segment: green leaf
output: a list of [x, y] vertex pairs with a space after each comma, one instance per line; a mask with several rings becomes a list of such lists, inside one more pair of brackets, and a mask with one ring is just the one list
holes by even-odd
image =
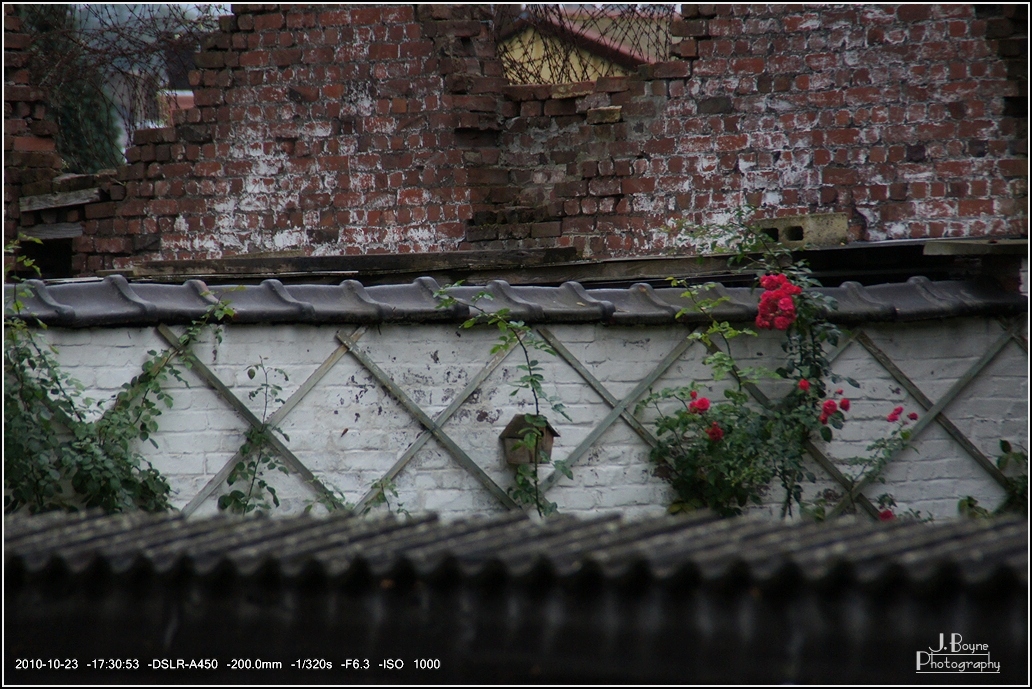
[[832, 442], [832, 430], [826, 426], [822, 426], [820, 430], [820, 434], [823, 440], [827, 442]]

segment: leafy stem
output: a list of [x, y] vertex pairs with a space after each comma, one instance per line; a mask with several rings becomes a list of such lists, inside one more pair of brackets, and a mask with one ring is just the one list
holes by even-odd
[[[461, 286], [461, 282], [440, 288], [434, 295], [439, 300], [438, 308], [450, 308], [461, 304], [475, 314], [460, 325], [465, 330], [480, 324], [492, 325], [499, 330], [498, 340], [491, 350], [491, 355], [518, 347], [524, 361], [517, 368], [524, 373], [513, 385], [512, 397], [522, 390], [529, 392], [535, 412], [524, 416], [525, 425], [520, 432], [520, 438], [515, 445], [516, 449], [527, 449], [531, 463], [518, 466], [515, 476], [515, 486], [509, 490], [510, 496], [519, 504], [533, 506], [540, 516], [547, 516], [557, 509], [556, 504], [546, 500], [541, 491], [538, 474], [539, 464], [549, 461], [542, 444], [549, 423], [542, 413], [543, 404], [547, 404], [551, 411], [569, 419], [564, 406], [558, 397], [548, 396], [543, 387], [544, 377], [540, 363], [531, 353], [536, 351], [555, 356], [555, 350], [523, 321], [512, 319], [508, 308], [489, 310], [480, 305], [481, 301], [494, 299], [488, 291], [479, 291], [466, 300], [455, 295], [454, 288]], [[566, 463], [556, 462], [555, 467], [568, 477], [572, 476]]]

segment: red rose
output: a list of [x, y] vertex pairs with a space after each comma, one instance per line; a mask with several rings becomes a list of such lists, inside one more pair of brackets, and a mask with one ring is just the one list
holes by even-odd
[[843, 389], [836, 389], [835, 394], [838, 395], [842, 395], [843, 393]]
[[918, 415], [916, 412], [912, 412], [908, 415], [908, 419], [916, 421], [918, 419]]
[[808, 392], [811, 388], [809, 381], [805, 379], [801, 379], [798, 383], [799, 389], [804, 392]]
[[827, 425], [828, 421], [828, 415], [822, 413], [820, 417], [820, 423], [823, 425]]
[[697, 391], [693, 390], [691, 391], [690, 392], [690, 398], [694, 400], [695, 399], [699, 396], [698, 395]]
[[756, 322], [757, 326], [763, 329], [770, 329], [787, 330], [797, 318], [796, 305], [792, 297], [802, 292], [801, 288], [789, 282], [788, 278], [782, 274], [763, 275], [758, 282], [766, 291], [760, 297]]
[[899, 415], [904, 411], [904, 407], [902, 406], [898, 406], [894, 408], [892, 413]]
[[705, 413], [710, 407], [710, 400], [704, 396], [689, 403], [689, 411], [692, 413]]
[[890, 521], [895, 519], [894, 513], [890, 509], [886, 509], [879, 512], [878, 517], [880, 521]]
[[894, 423], [898, 421], [900, 417], [898, 413], [892, 412], [886, 418], [887, 422]]
[[761, 277], [759, 281], [760, 286], [767, 290], [775, 290], [785, 285], [788, 281], [786, 277], [782, 274], [769, 274]]
[[828, 400], [823, 403], [822, 409], [822, 413], [830, 417], [833, 414], [838, 410], [838, 406], [834, 400]]
[[724, 436], [724, 432], [715, 421], [711, 426], [706, 432], [709, 438], [713, 442], [719, 442]]
[[839, 401], [839, 407], [844, 411], [849, 411], [851, 404], [849, 399], [844, 398]]

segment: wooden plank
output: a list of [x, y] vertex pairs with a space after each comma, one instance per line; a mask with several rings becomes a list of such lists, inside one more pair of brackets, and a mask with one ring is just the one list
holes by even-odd
[[[449, 406], [434, 419], [435, 425], [442, 427], [461, 406], [465, 401], [486, 379], [508, 355], [513, 350], [509, 349], [497, 352], [481, 370], [456, 397]], [[380, 481], [391, 481], [429, 440], [433, 434], [428, 430], [424, 430], [382, 477]], [[371, 488], [355, 506], [354, 511], [360, 514], [366, 505], [379, 491], [375, 488]]]
[[[645, 392], [683, 353], [694, 341], [688, 337], [684, 337], [668, 354], [621, 402], [617, 404], [586, 438], [569, 454], [565, 461], [571, 466], [579, 461], [608, 428], [625, 410], [627, 406], [642, 396]], [[543, 494], [557, 482], [562, 475], [559, 471], [555, 471], [539, 483], [539, 490]]]
[[236, 257], [206, 260], [149, 261], [134, 265], [134, 273], [138, 276], [217, 274], [229, 275], [274, 273], [373, 272], [418, 272], [422, 273], [454, 269], [520, 268], [574, 261], [578, 258], [577, 250], [571, 246], [553, 249], [532, 249], [501, 251], [485, 251], [481, 250], [425, 253], [350, 255], [338, 256], [288, 256]]
[[62, 207], [82, 205], [100, 201], [100, 188], [91, 188], [81, 190], [33, 196], [24, 196], [19, 199], [19, 207], [21, 212], [25, 212]]
[[[1019, 330], [1014, 333], [1013, 338], [1016, 343], [1027, 356], [1029, 352], [1028, 342], [1024, 334]], [[1012, 321], [1001, 319], [1000, 322], [1002, 327], [1008, 330]], [[1022, 318], [1020, 322], [1025, 322]]]
[[83, 223], [54, 223], [36, 225], [21, 229], [20, 233], [25, 235], [43, 240], [47, 240], [71, 238], [82, 236], [83, 232]]
[[[339, 345], [322, 364], [286, 401], [281, 407], [269, 417], [269, 426], [277, 426], [282, 420], [326, 374], [343, 356], [347, 350], [346, 345]], [[234, 466], [243, 459], [242, 453], [238, 450], [181, 511], [184, 516], [189, 516], [226, 481]], [[351, 335], [352, 341], [357, 341], [366, 331], [367, 327], [363, 326], [356, 329]], [[336, 500], [332, 504], [340, 504]]]
[[[262, 422], [229, 390], [227, 386], [190, 351], [181, 351], [181, 356], [189, 361], [194, 372], [211, 387], [246, 421], [253, 427], [262, 428]], [[322, 494], [334, 504], [340, 504], [334, 494], [321, 483], [280, 440], [270, 433], [268, 442], [282, 457], [287, 467], [294, 470], [314, 490]], [[168, 326], [161, 324], [157, 328], [160, 335], [171, 345], [176, 348], [180, 348], [179, 337]]]
[[987, 239], [983, 238], [967, 239], [956, 239], [942, 239], [928, 240], [923, 249], [923, 255], [988, 255], [992, 254], [1027, 255], [1028, 251], [1028, 239]]
[[452, 455], [455, 460], [475, 478], [508, 509], [514, 509], [518, 507], [516, 503], [431, 419], [407, 395], [398, 385], [346, 336], [337, 332], [337, 339], [350, 347], [351, 354], [380, 382], [397, 401], [429, 430], [432, 434]]

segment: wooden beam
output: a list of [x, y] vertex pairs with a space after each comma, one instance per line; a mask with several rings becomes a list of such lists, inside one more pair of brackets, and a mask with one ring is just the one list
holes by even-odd
[[422, 274], [455, 269], [498, 269], [532, 267], [573, 261], [579, 258], [575, 247], [501, 251], [487, 251], [481, 250], [426, 253], [351, 255], [335, 256], [285, 256], [239, 257], [205, 260], [152, 261], [135, 264], [133, 273], [136, 277], [206, 275], [242, 276], [291, 273], [345, 273], [349, 272], [418, 273]]
[[42, 224], [20, 229], [20, 234], [44, 240], [50, 240], [72, 238], [82, 236], [83, 232], [83, 223], [55, 223], [53, 224]]
[[100, 201], [100, 188], [91, 188], [75, 191], [33, 196], [24, 196], [19, 199], [19, 207], [22, 212], [26, 212], [53, 208], [82, 205]]

